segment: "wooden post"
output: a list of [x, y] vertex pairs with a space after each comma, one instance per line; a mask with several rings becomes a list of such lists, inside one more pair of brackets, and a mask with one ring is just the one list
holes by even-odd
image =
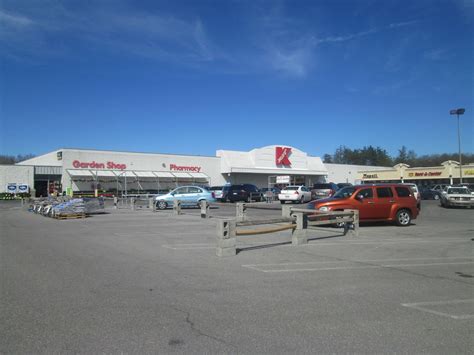
[[292, 245], [298, 245], [307, 244], [307, 215], [301, 212], [296, 212], [292, 213], [296, 218], [296, 227], [292, 232]]
[[219, 220], [217, 226], [217, 242], [216, 255], [220, 257], [231, 256], [236, 256], [236, 220]]

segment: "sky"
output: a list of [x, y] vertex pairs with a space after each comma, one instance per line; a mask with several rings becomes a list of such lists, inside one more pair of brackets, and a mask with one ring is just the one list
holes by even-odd
[[462, 151], [473, 153], [474, 73], [474, 0], [299, 0], [285, 1], [235, 0], [103, 1], [1, 0], [0, 8], [0, 154], [41, 154], [61, 148], [74, 148], [203, 155], [213, 156], [218, 149], [247, 151], [269, 145], [293, 146], [313, 156], [332, 154], [341, 144], [353, 149], [369, 145], [381, 147], [394, 157], [403, 144], [419, 155], [458, 152], [457, 117], [449, 114], [450, 109], [462, 107], [467, 111], [460, 118]]

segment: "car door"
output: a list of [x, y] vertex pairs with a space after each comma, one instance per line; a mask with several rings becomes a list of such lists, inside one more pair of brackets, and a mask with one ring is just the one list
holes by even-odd
[[188, 187], [187, 200], [190, 204], [197, 204], [198, 200], [202, 193], [201, 189], [197, 187]]
[[309, 202], [311, 199], [311, 193], [306, 187], [302, 187], [301, 190], [304, 197], [304, 202]]
[[186, 204], [186, 195], [188, 191], [188, 188], [186, 187], [180, 187], [182, 188], [177, 188], [173, 193], [173, 198], [174, 200], [178, 200], [182, 202], [182, 204]]
[[394, 195], [393, 197], [393, 192], [390, 186], [383, 186], [379, 187], [376, 187], [376, 207], [374, 210], [374, 219], [381, 219], [385, 220], [389, 218], [391, 213], [392, 207], [395, 202]]
[[359, 217], [361, 220], [368, 219], [374, 219], [374, 211], [375, 207], [374, 196], [372, 186], [367, 188], [363, 188], [357, 191], [354, 197], [356, 200], [356, 206], [359, 211]]

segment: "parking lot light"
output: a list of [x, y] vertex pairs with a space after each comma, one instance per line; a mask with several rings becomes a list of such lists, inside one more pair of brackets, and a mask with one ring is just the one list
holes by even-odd
[[459, 156], [459, 160], [460, 168], [459, 166], [460, 172], [460, 184], [462, 184], [462, 165], [461, 146], [460, 130], [460, 126], [459, 115], [460, 115], [464, 114], [465, 110], [464, 108], [460, 108], [456, 109], [450, 110], [450, 114], [453, 115], [457, 115], [457, 119], [458, 137], [458, 144]]

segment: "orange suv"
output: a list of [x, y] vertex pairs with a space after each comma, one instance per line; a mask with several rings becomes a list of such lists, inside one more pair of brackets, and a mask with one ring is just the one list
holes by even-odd
[[313, 201], [308, 204], [308, 208], [323, 211], [338, 211], [346, 209], [355, 209], [359, 210], [359, 219], [362, 221], [393, 221], [400, 226], [408, 226], [418, 215], [417, 201], [412, 190], [407, 185], [397, 184], [376, 184], [372, 185], [360, 185], [345, 187], [337, 191], [332, 197], [325, 199]]

